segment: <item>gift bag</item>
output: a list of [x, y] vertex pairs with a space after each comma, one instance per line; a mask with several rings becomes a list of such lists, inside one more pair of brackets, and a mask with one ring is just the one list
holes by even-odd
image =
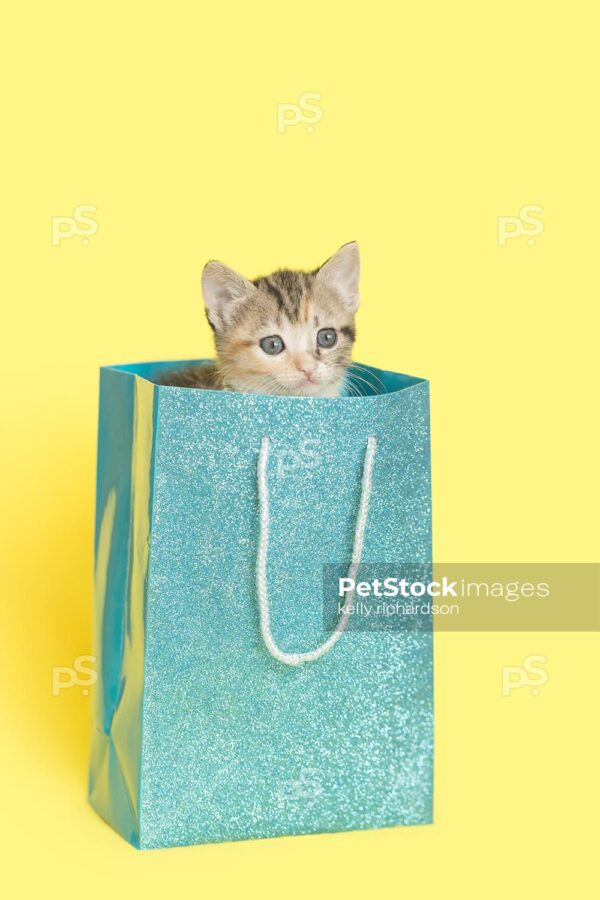
[[95, 563], [95, 641], [99, 677], [95, 692], [89, 799], [97, 812], [134, 846], [146, 848], [431, 822], [433, 734], [431, 630], [364, 630], [348, 626], [348, 611], [341, 612], [333, 629], [325, 627], [324, 605], [337, 599], [325, 596], [323, 572], [326, 566], [344, 566], [354, 576], [365, 563], [431, 560], [428, 382], [421, 379], [361, 366], [361, 395], [324, 398], [265, 396], [157, 385], [161, 370], [189, 364], [168, 362], [118, 366], [101, 369]]

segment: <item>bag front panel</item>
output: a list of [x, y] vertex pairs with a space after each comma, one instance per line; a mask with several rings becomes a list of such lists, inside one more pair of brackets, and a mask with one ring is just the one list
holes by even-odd
[[268, 481], [270, 512], [268, 583], [274, 639], [286, 651], [308, 651], [323, 642], [323, 566], [350, 563], [366, 440], [372, 434], [378, 439], [363, 561], [429, 561], [431, 551], [430, 518], [428, 386], [424, 383], [378, 398], [326, 403], [159, 388], [149, 576], [147, 592], [141, 795], [141, 845], [146, 847], [423, 822], [431, 820], [432, 712], [431, 634], [347, 632], [325, 658], [295, 668], [284, 665], [270, 657], [260, 635], [255, 579], [258, 532], [257, 461], [262, 437], [270, 438]]

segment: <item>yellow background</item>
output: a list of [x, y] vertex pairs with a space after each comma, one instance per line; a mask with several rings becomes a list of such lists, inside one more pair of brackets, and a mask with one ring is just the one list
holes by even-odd
[[[429, 377], [432, 384], [435, 556], [442, 561], [594, 561], [598, 550], [596, 471], [598, 250], [597, 25], [594, 2], [314, 3], [16, 2], [2, 14], [2, 302], [2, 636], [0, 648], [3, 733], [1, 738], [3, 878], [14, 878], [9, 896], [84, 897], [242, 896], [440, 897], [451, 891], [465, 897], [590, 897], [597, 822], [597, 636], [557, 634], [440, 635], [436, 639], [436, 825], [428, 827], [285, 839], [142, 853], [134, 851], [96, 817], [85, 801], [89, 700], [78, 686], [52, 697], [52, 670], [90, 652], [93, 517], [98, 366], [105, 363], [210, 355], [210, 335], [202, 314], [199, 280], [203, 262], [216, 256], [252, 277], [281, 265], [315, 267], [345, 241], [359, 240], [363, 265], [357, 360]], [[528, 654], [545, 655], [548, 679], [536, 697], [528, 687], [502, 697], [502, 666], [521, 664]], [[541, 205], [544, 230], [530, 247], [525, 236], [498, 244], [498, 216], [515, 216], [527, 204]], [[303, 92], [319, 92], [323, 114], [310, 133], [305, 123], [277, 132], [277, 103], [295, 103]], [[82, 203], [96, 206], [97, 233], [52, 244], [52, 216], [68, 216]]]

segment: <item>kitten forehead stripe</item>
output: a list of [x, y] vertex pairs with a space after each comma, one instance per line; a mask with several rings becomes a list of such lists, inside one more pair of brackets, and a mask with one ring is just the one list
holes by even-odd
[[278, 309], [286, 314], [290, 321], [294, 322], [298, 321], [299, 294], [294, 288], [294, 280], [286, 276], [296, 274], [283, 270], [268, 276], [257, 279], [254, 283], [258, 288], [266, 290], [270, 295], [274, 297], [278, 305]]

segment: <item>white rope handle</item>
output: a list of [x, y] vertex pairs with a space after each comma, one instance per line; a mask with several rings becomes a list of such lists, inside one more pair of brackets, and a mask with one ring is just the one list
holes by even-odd
[[[281, 650], [276, 644], [271, 632], [270, 621], [270, 613], [267, 584], [267, 562], [270, 520], [269, 515], [269, 493], [267, 475], [270, 441], [268, 437], [263, 437], [258, 460], [258, 485], [260, 516], [259, 541], [257, 559], [257, 588], [259, 605], [261, 630], [264, 643], [271, 656], [283, 663], [295, 666], [316, 660], [327, 653], [337, 642], [345, 630], [354, 605], [354, 590], [351, 591], [334, 631], [326, 641], [314, 650], [302, 653], [288, 653]], [[372, 472], [376, 448], [376, 439], [372, 436], [368, 438], [363, 467], [360, 503], [356, 522], [352, 558], [347, 577], [354, 579], [360, 565], [367, 521], [372, 482]]]

